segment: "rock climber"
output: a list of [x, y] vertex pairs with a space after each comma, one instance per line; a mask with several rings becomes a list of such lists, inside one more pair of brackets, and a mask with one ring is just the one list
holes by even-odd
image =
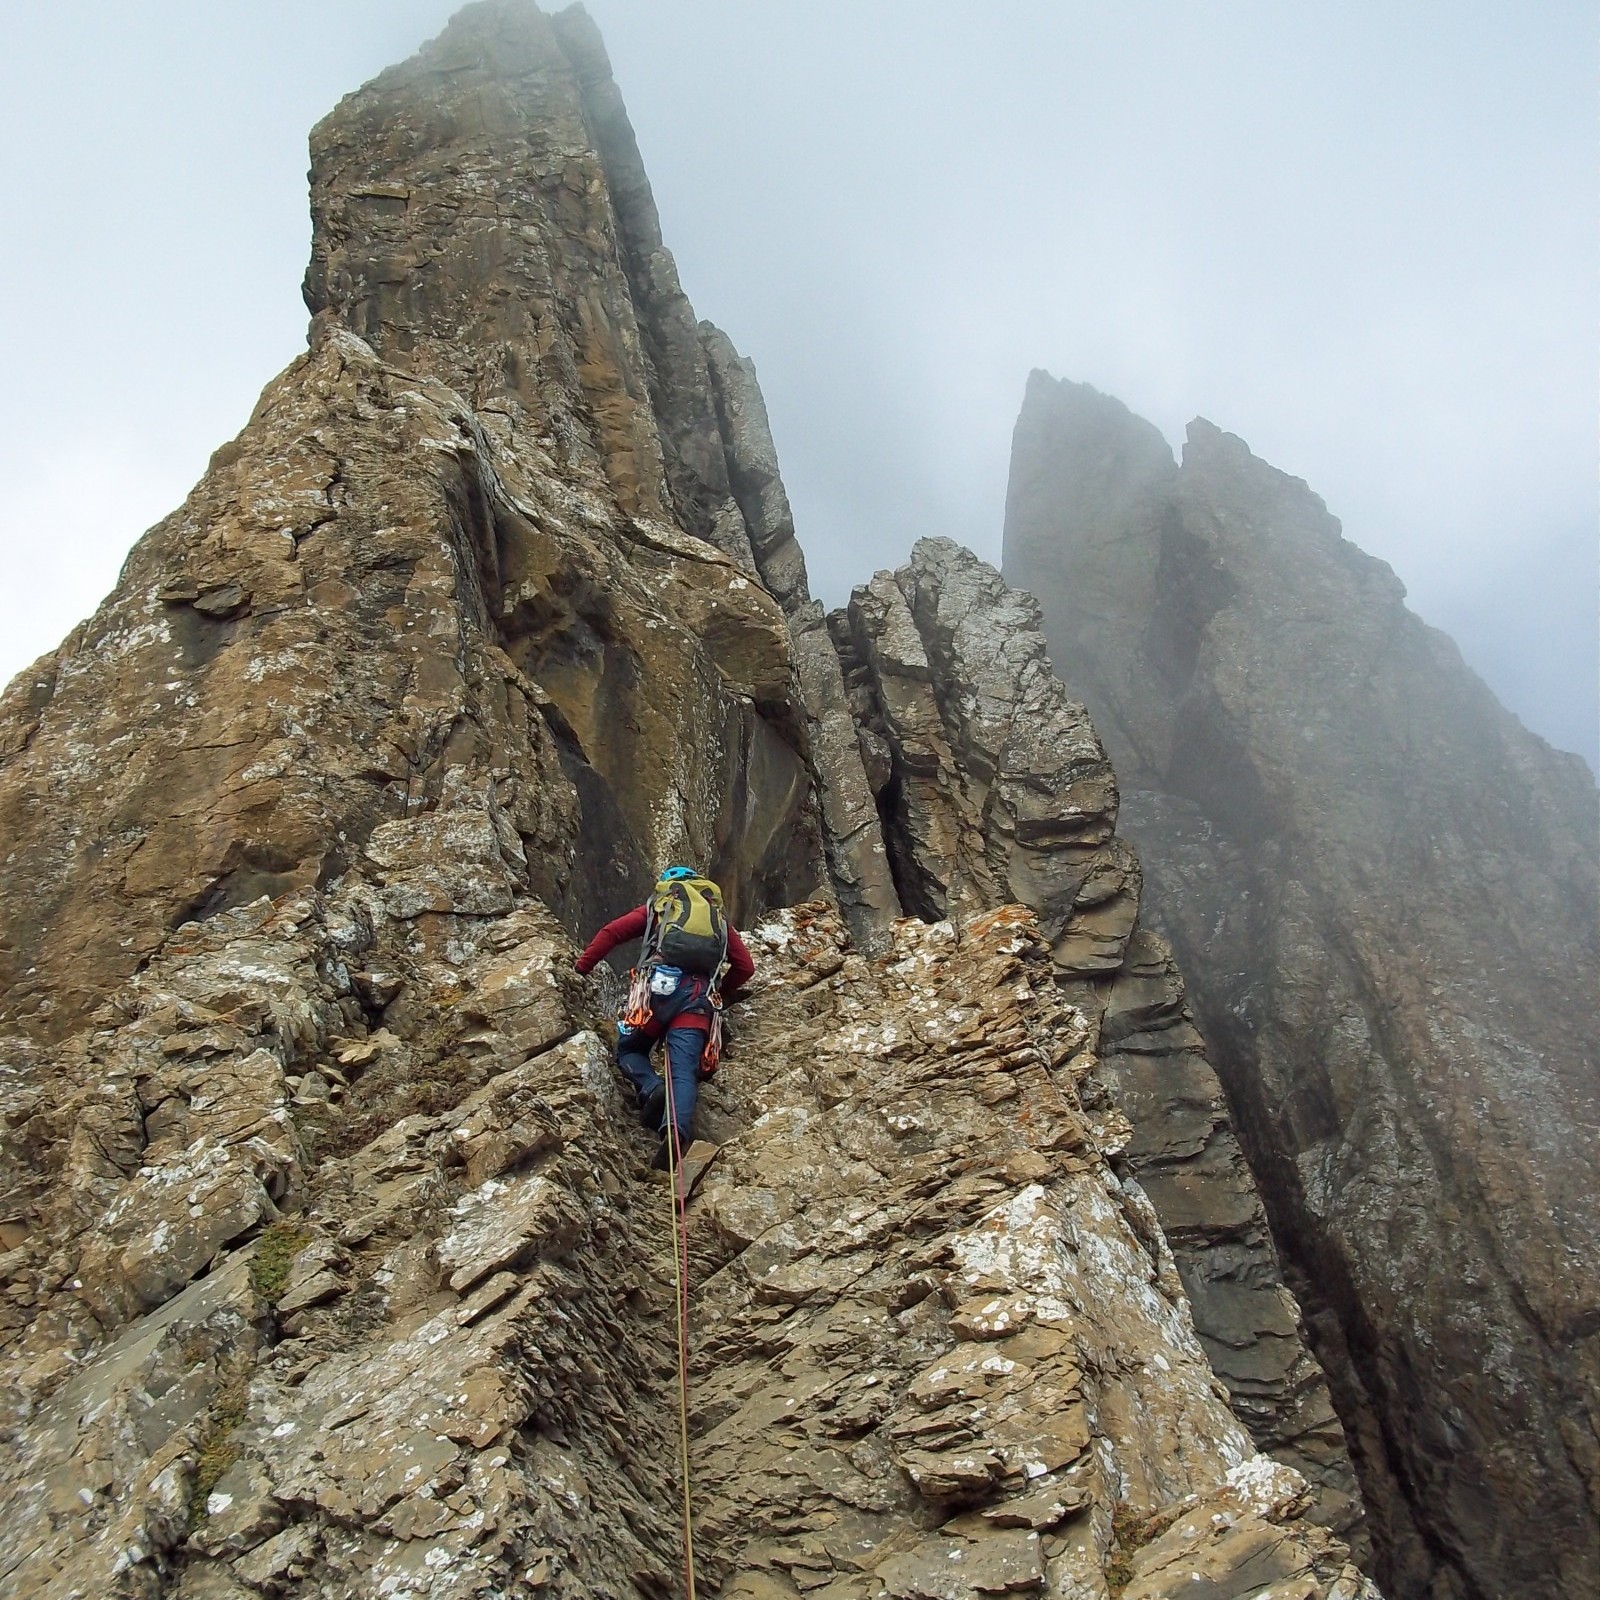
[[[587, 973], [618, 945], [638, 937], [642, 942], [628, 1003], [618, 1030], [617, 1061], [634, 1090], [642, 1121], [662, 1138], [652, 1164], [659, 1169], [674, 1167], [690, 1137], [700, 1077], [713, 1070], [720, 1039], [721, 1006], [736, 999], [755, 972], [753, 959], [738, 932], [725, 917], [719, 885], [681, 864], [663, 869], [648, 900], [600, 928], [574, 965], [580, 974]], [[651, 1063], [652, 1048], [664, 1038], [671, 1089], [672, 1126], [667, 1125], [668, 1087]]]

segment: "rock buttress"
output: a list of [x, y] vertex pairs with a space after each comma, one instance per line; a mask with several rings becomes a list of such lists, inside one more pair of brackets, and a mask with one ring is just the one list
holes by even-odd
[[1527, 733], [1466, 667], [1451, 642], [1409, 613], [1394, 574], [1347, 542], [1318, 497], [1206, 422], [1192, 424], [1180, 468], [1156, 430], [1095, 390], [1034, 374], [1015, 436], [1005, 546], [1006, 574], [1041, 597], [1053, 661], [1090, 707], [1124, 783], [1124, 822], [1141, 849], [1152, 915], [1171, 936], [1359, 1462], [1388, 1586], [1401, 1595], [1587, 1595], [1600, 1572], [1600, 1292], [1600, 1222], [1593, 1179], [1600, 1142], [1596, 791], [1582, 764]]
[[452, 768], [498, 784], [503, 812], [524, 840], [526, 883], [577, 928], [635, 902], [652, 868], [681, 856], [722, 880], [738, 915], [835, 883], [860, 935], [885, 927], [896, 911], [831, 655], [809, 647], [804, 573], [752, 369], [684, 301], [599, 41], [577, 13], [555, 24], [530, 4], [499, 0], [468, 8], [424, 51], [345, 100], [312, 135], [312, 348], [268, 387], [251, 419], [178, 511], [141, 539], [102, 609], [0, 701], [0, 986], [5, 1014], [48, 1036], [72, 1027], [181, 924], [257, 898], [333, 882], [381, 823], [433, 806]]
[[1096, 1027], [1098, 1064], [1086, 1093], [1103, 1142], [1148, 1191], [1174, 1251], [1202, 1342], [1259, 1445], [1306, 1474], [1318, 1486], [1317, 1514], [1360, 1544], [1360, 1503], [1348, 1454], [1323, 1375], [1302, 1337], [1296, 1304], [1284, 1284], [1264, 1214], [1169, 949], [1138, 921], [1141, 877], [1138, 857], [1116, 833], [1117, 783], [1093, 725], [1050, 668], [1034, 597], [1008, 587], [996, 571], [950, 540], [923, 540], [900, 571], [878, 574], [832, 619], [901, 897], [908, 911], [932, 921], [1018, 901], [1035, 908], [1058, 983]]
[[[707, 541], [768, 588], [801, 636], [812, 627], [805, 569], [754, 369], [717, 327], [696, 321], [663, 238], [651, 188], [598, 30], [579, 6], [546, 20], [530, 5], [508, 1], [467, 8], [431, 47], [350, 98], [313, 133], [313, 215], [317, 225], [305, 294], [318, 323], [335, 320], [369, 338], [390, 360], [438, 375], [465, 394], [525, 454], [566, 478], [590, 478], [628, 514], [664, 520]], [[785, 703], [812, 763], [816, 805], [803, 846], [820, 857], [859, 938], [878, 936], [897, 911], [879, 839], [855, 814], [862, 782], [852, 740], [840, 731], [832, 658], [796, 641], [797, 704]], [[516, 635], [528, 619], [508, 601], [508, 649], [522, 663]], [[533, 641], [533, 669], [542, 679], [542, 640]]]

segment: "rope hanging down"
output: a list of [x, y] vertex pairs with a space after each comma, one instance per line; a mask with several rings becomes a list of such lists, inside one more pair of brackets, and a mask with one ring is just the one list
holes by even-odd
[[679, 1459], [686, 1586], [686, 1600], [696, 1600], [696, 1586], [691, 1497], [688, 1410], [688, 1298], [689, 1268], [686, 1202], [681, 1167], [681, 1153], [674, 1100], [671, 1065], [663, 1075], [666, 1089], [666, 1136], [668, 1147], [669, 1192], [673, 1223], [679, 1406]]

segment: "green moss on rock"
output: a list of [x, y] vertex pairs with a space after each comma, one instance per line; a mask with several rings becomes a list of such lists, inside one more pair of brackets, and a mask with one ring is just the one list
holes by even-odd
[[257, 1294], [269, 1304], [275, 1305], [283, 1294], [293, 1260], [312, 1238], [310, 1230], [298, 1223], [281, 1221], [268, 1227], [259, 1237], [255, 1254], [250, 1263], [250, 1281]]
[[240, 1457], [242, 1449], [234, 1434], [247, 1418], [250, 1372], [240, 1371], [230, 1376], [218, 1390], [211, 1404], [198, 1448], [195, 1474], [191, 1485], [188, 1504], [190, 1527], [196, 1526], [206, 1518], [208, 1500], [215, 1486]]

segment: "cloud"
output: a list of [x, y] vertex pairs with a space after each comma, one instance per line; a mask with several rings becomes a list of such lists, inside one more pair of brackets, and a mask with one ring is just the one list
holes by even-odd
[[122, 561], [138, 534], [174, 508], [172, 465], [151, 453], [144, 440], [112, 434], [93, 443], [73, 443], [35, 459], [27, 476], [0, 484], [0, 526], [5, 538], [7, 582], [0, 590], [0, 640], [4, 641], [7, 678], [56, 646], [78, 622], [89, 616], [115, 585]]
[[[816, 588], [832, 602], [928, 532], [998, 555], [1010, 430], [1028, 369], [1038, 365], [1113, 393], [1176, 439], [1202, 413], [1323, 494], [1353, 540], [1395, 566], [1425, 617], [1450, 631], [1497, 691], [1537, 731], [1600, 760], [1593, 599], [1592, 303], [1594, 243], [1590, 8], [1458, 8], [1446, 29], [1422, 1], [1027, 0], [958, 12], [893, 0], [751, 6], [743, 0], [588, 0], [607, 40], [687, 291], [756, 360]], [[109, 582], [111, 559], [87, 553], [172, 508], [303, 337], [305, 132], [341, 95], [439, 30], [452, 0], [355, 0], [234, 8], [161, 0], [125, 13], [68, 0], [6, 13], [0, 45], [27, 66], [0, 107], [0, 172], [21, 228], [0, 264], [0, 292], [10, 307], [7, 392], [0, 396], [0, 561], [33, 588], [17, 609], [61, 631]], [[98, 461], [100, 509], [79, 529], [83, 568], [30, 565], [35, 520], [85, 458]], [[0, 677], [24, 664], [18, 639], [0, 637]]]

